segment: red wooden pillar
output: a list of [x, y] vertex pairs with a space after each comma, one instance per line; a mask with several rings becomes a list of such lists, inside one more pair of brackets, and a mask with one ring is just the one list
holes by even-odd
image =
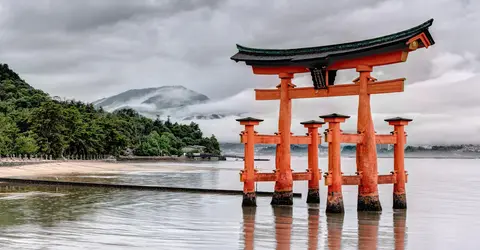
[[357, 211], [381, 211], [382, 209], [378, 194], [378, 177], [377, 158], [375, 132], [371, 113], [370, 102], [370, 95], [368, 92], [368, 83], [371, 79], [370, 72], [372, 71], [372, 67], [366, 66], [358, 66], [356, 71], [360, 73], [359, 81], [356, 83], [360, 86], [359, 97], [357, 132], [363, 134], [363, 141], [357, 145], [356, 152], [357, 168], [357, 172], [361, 174], [361, 182], [358, 189], [358, 194]]
[[311, 142], [308, 146], [308, 171], [312, 174], [312, 178], [308, 182], [308, 193], [306, 203], [320, 203], [319, 192], [320, 171], [318, 165], [318, 146], [320, 142], [320, 138], [318, 130], [325, 122], [312, 120], [310, 121], [300, 123], [306, 128], [308, 128], [308, 133], [307, 135], [311, 137]]
[[405, 137], [405, 133], [404, 126], [413, 120], [405, 118], [397, 117], [395, 118], [385, 119], [390, 125], [394, 126], [394, 133], [396, 136], [396, 143], [394, 146], [394, 172], [396, 176], [396, 182], [394, 183], [393, 198], [393, 209], [407, 209], [406, 191], [405, 187], [406, 179], [406, 174], [404, 166], [404, 157]]
[[240, 122], [240, 124], [245, 126], [245, 130], [241, 133], [246, 136], [246, 141], [244, 141], [244, 168], [243, 172], [244, 176], [244, 185], [242, 206], [256, 206], [255, 182], [254, 155], [255, 135], [254, 126], [258, 124], [264, 120], [249, 117], [236, 120]]
[[320, 116], [326, 123], [327, 121], [329, 125], [328, 132], [326, 139], [328, 142], [328, 172], [326, 175], [326, 181], [331, 178], [331, 183], [328, 187], [327, 203], [326, 210], [327, 213], [344, 213], [344, 208], [342, 190], [342, 180], [341, 163], [341, 159], [340, 155], [341, 151], [340, 145], [341, 141], [341, 136], [340, 123], [344, 122], [350, 116], [341, 115], [334, 113], [329, 115]]
[[274, 194], [272, 198], [271, 205], [293, 205], [293, 182], [291, 166], [290, 149], [291, 125], [291, 99], [289, 95], [289, 90], [295, 86], [291, 82], [294, 74], [288, 73], [281, 73], [279, 76], [281, 80], [280, 86], [280, 99], [279, 122], [279, 127], [280, 143], [277, 147], [276, 156], [276, 178]]

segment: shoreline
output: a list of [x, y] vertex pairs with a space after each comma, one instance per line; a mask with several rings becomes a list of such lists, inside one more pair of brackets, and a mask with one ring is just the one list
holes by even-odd
[[112, 162], [96, 161], [59, 161], [55, 162], [42, 162], [12, 166], [4, 166], [0, 167], [0, 177], [36, 177], [62, 175], [83, 174], [117, 174], [140, 171], [145, 172], [170, 172], [187, 171], [211, 169], [203, 167], [203, 168], [188, 166], [138, 166], [133, 164]]

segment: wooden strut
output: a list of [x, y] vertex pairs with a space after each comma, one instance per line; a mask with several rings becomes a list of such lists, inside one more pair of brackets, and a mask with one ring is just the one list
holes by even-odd
[[[254, 136], [254, 144], [279, 144], [281, 143], [281, 139], [280, 135], [261, 135], [256, 133]], [[296, 136], [292, 135], [291, 134], [290, 139], [291, 144], [300, 144], [307, 145], [311, 144], [312, 138], [310, 135], [304, 136]], [[240, 135], [240, 143], [247, 143], [247, 134], [243, 132]], [[318, 146], [319, 142], [317, 145]]]
[[[252, 167], [251, 158], [253, 158], [253, 152], [250, 143], [255, 144], [281, 144], [281, 139], [280, 135], [261, 135], [254, 131], [254, 125], [258, 125], [260, 122], [242, 122], [246, 129], [240, 133], [240, 142], [245, 144], [245, 153], [246, 159], [250, 161], [249, 163], [245, 163], [245, 168], [240, 173], [240, 181], [249, 183], [250, 178], [253, 178], [253, 182], [266, 182], [277, 181], [278, 175], [276, 170], [272, 173], [259, 173], [255, 169], [253, 176], [249, 176], [250, 170]], [[292, 144], [302, 144], [309, 145], [309, 162], [307, 172], [292, 172], [292, 177], [293, 181], [302, 181], [309, 180], [309, 188], [314, 188], [318, 189], [318, 183], [321, 178], [322, 172], [318, 167], [318, 146], [321, 142], [321, 135], [318, 134], [318, 130], [323, 122], [317, 123], [309, 123], [304, 125], [309, 131], [306, 136], [295, 136], [291, 134], [290, 139]]]
[[[404, 131], [404, 126], [407, 125], [410, 120], [401, 118], [397, 118], [397, 120], [389, 121], [390, 125], [394, 126], [394, 132], [388, 135], [376, 135], [376, 144], [390, 144], [394, 145], [394, 170], [388, 175], [377, 175], [377, 184], [394, 184], [394, 193], [399, 194], [405, 194], [405, 185], [408, 181], [408, 175], [404, 168], [404, 150], [403, 150], [406, 140], [407, 135]], [[340, 131], [339, 139], [343, 143], [357, 143], [355, 144], [363, 143], [363, 134], [346, 134]], [[356, 175], [343, 175], [342, 171], [342, 185], [361, 185], [362, 171], [357, 171]], [[325, 141], [330, 143], [333, 141], [332, 130], [327, 130], [325, 133]], [[332, 176], [327, 173], [324, 180], [325, 186], [333, 185]]]
[[[315, 89], [312, 87], [308, 87], [290, 88], [288, 92], [290, 99], [311, 98], [331, 97], [342, 96], [360, 95], [360, 85], [355, 83], [329, 86], [325, 89]], [[405, 78], [401, 78], [397, 79], [367, 83], [367, 94], [380, 94], [400, 92], [404, 92], [404, 84]], [[256, 100], [280, 100], [280, 91], [277, 89], [255, 89]]]

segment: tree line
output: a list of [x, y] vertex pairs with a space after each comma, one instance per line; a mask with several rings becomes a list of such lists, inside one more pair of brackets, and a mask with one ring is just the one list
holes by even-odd
[[70, 155], [117, 155], [131, 154], [143, 156], [174, 155], [182, 154], [181, 149], [186, 146], [198, 145], [205, 146], [205, 153], [220, 154], [219, 144], [215, 136], [204, 137], [197, 123], [184, 124], [173, 123], [168, 120], [164, 122], [158, 119], [153, 120], [138, 114], [134, 109], [122, 109], [111, 112], [107, 112], [100, 108], [96, 108], [91, 104], [73, 100], [61, 100], [57, 98], [52, 98], [44, 92], [30, 86], [5, 64], [0, 64], [0, 155], [20, 154], [24, 155], [45, 154], [58, 158]]

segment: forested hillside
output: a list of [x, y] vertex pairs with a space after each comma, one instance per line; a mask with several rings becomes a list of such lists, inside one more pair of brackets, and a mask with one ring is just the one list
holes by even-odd
[[93, 105], [71, 100], [63, 100], [53, 99], [47, 94], [30, 86], [5, 64], [0, 64], [0, 155], [23, 154], [44, 154], [53, 155], [56, 159], [68, 155], [120, 155], [126, 152], [132, 152], [136, 155], [179, 155], [182, 147], [192, 145], [206, 146], [206, 153], [219, 153], [219, 144], [214, 136], [204, 137], [198, 125], [194, 123], [187, 125], [150, 119], [140, 115], [132, 109], [123, 109], [110, 113], [100, 109], [96, 109]]

